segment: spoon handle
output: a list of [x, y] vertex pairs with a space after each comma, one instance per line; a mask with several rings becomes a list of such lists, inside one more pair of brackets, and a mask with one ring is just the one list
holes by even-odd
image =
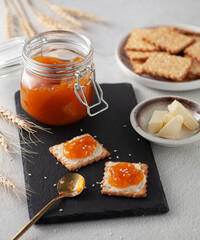
[[41, 216], [43, 216], [44, 213], [59, 199], [63, 197], [63, 195], [60, 195], [50, 201], [43, 209], [39, 212], [24, 226], [11, 240], [16, 240], [20, 237], [35, 223], [39, 220]]

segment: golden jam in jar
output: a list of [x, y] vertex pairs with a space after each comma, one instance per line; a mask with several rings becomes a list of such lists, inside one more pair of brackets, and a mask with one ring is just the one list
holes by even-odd
[[[80, 102], [75, 93], [74, 87], [77, 82], [76, 72], [81, 72], [80, 83], [87, 102], [89, 106], [93, 104], [94, 98], [94, 88], [92, 84], [89, 84], [93, 73], [86, 70], [88, 66], [94, 67], [93, 58], [93, 50], [90, 41], [81, 35], [70, 32], [60, 31], [62, 32], [53, 31], [37, 35], [37, 36], [27, 42], [24, 47], [23, 54], [24, 68], [21, 81], [21, 104], [24, 110], [35, 119], [43, 123], [51, 125], [64, 125], [73, 123], [81, 119], [87, 115], [87, 109], [85, 105]], [[74, 44], [70, 42], [74, 41]]]

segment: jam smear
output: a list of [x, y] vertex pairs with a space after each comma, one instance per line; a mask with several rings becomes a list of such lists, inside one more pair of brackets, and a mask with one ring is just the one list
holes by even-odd
[[97, 142], [94, 139], [94, 138], [88, 135], [87, 135], [77, 139], [70, 141], [69, 141], [64, 144], [63, 153], [66, 158], [73, 159], [81, 159], [86, 158], [92, 154], [97, 146]]
[[109, 184], [117, 188], [124, 188], [128, 187], [132, 185], [137, 185], [143, 180], [144, 176], [143, 172], [140, 170], [136, 169], [134, 165], [130, 163], [125, 162], [121, 162], [111, 167], [110, 168], [109, 170], [111, 175], [108, 181]]

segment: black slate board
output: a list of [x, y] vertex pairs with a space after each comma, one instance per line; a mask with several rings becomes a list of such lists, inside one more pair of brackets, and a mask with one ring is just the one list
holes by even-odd
[[[148, 164], [149, 169], [147, 198], [143, 199], [137, 199], [121, 197], [111, 197], [100, 194], [100, 185], [95, 183], [102, 180], [105, 162], [109, 159], [105, 159], [81, 169], [77, 171], [85, 177], [87, 189], [84, 190], [82, 194], [74, 198], [59, 200], [37, 223], [49, 223], [85, 220], [103, 218], [110, 218], [126, 216], [144, 215], [164, 213], [169, 210], [166, 199], [151, 149], [149, 142], [142, 138], [135, 132], [131, 126], [129, 118], [132, 108], [137, 104], [131, 84], [102, 84], [105, 99], [109, 104], [108, 110], [92, 118], [87, 117], [76, 123], [71, 125], [59, 127], [51, 127], [52, 135], [45, 132], [39, 131], [37, 135], [45, 144], [40, 143], [36, 146], [33, 144], [31, 150], [40, 153], [36, 155], [31, 155], [30, 161], [22, 157], [25, 179], [25, 183], [30, 186], [35, 193], [28, 198], [28, 206], [30, 219], [46, 204], [57, 195], [56, 187], [53, 186], [60, 178], [69, 172], [67, 169], [60, 164], [56, 164], [56, 159], [49, 153], [48, 148], [84, 133], [89, 133], [94, 136], [96, 135], [99, 142], [103, 144], [111, 153], [112, 161], [140, 162]], [[22, 108], [20, 102], [20, 94], [19, 90], [15, 95], [17, 113], [38, 124], [47, 127], [31, 118]], [[26, 133], [22, 133], [26, 137], [28, 137]], [[58, 209], [63, 209], [62, 213]], [[21, 143], [24, 147], [28, 147]], [[113, 152], [116, 148], [117, 152]], [[119, 155], [119, 159], [115, 158]], [[133, 155], [130, 158], [129, 154]]]

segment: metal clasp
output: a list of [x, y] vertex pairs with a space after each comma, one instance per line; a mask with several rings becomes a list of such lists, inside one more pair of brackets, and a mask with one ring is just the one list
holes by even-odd
[[[83, 91], [84, 85], [80, 85], [80, 78], [83, 76], [81, 71], [77, 71], [75, 74], [77, 77], [77, 82], [74, 86], [74, 90], [77, 97], [82, 104], [86, 106], [88, 115], [90, 116], [94, 116], [108, 109], [108, 104], [103, 98], [103, 92], [100, 86], [96, 81], [95, 73], [95, 69], [91, 66], [87, 66], [85, 70], [94, 74], [90, 77], [90, 81], [86, 84], [87, 86], [92, 83], [94, 87], [95, 92], [97, 97], [97, 103], [93, 104], [94, 105], [89, 106], [84, 93]], [[105, 106], [100, 110], [96, 112], [92, 113], [91, 114], [91, 109], [101, 104], [102, 102]], [[80, 97], [79, 90], [81, 94], [81, 96]]]

